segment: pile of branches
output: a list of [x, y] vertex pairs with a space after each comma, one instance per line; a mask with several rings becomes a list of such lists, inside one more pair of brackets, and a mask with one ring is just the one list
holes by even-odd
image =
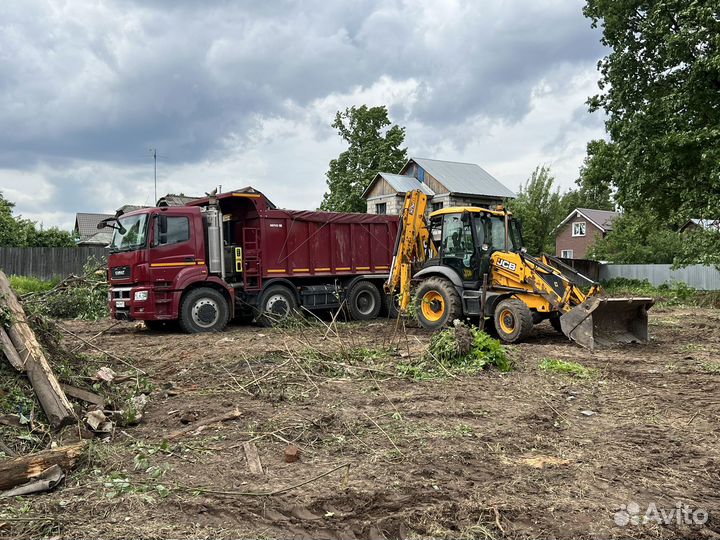
[[96, 320], [108, 316], [108, 294], [109, 286], [107, 281], [105, 265], [87, 265], [83, 276], [71, 275], [62, 280], [50, 290], [41, 292], [31, 292], [20, 297], [30, 313], [37, 314], [56, 319], [75, 319]]

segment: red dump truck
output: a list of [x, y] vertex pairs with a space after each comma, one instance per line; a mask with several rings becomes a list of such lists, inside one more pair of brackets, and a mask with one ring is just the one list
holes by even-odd
[[381, 286], [388, 276], [398, 227], [397, 216], [284, 210], [275, 208], [263, 194], [251, 188], [210, 196], [179, 207], [158, 207], [134, 211], [106, 220], [100, 226], [115, 228], [109, 258], [110, 305], [112, 317], [119, 320], [142, 320], [149, 328], [160, 328], [175, 320], [185, 332], [220, 331], [233, 317], [268, 324], [304, 307], [310, 310], [333, 309], [345, 302], [350, 317], [356, 320], [373, 319], [390, 303]]

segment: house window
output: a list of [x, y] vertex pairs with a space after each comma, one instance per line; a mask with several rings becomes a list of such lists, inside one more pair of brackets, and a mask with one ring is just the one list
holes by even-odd
[[573, 257], [573, 250], [561, 250], [561, 258], [572, 259]]
[[434, 212], [443, 208], [444, 203], [442, 202], [433, 202], [431, 207], [431, 211]]
[[586, 235], [586, 222], [576, 222], [572, 224], [572, 236], [575, 237], [581, 237]]
[[375, 205], [375, 213], [381, 215], [383, 215], [387, 213], [387, 203], [379, 203]]

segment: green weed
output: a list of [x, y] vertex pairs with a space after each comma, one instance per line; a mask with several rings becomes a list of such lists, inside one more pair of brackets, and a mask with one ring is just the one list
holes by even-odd
[[602, 284], [609, 296], [648, 296], [656, 299], [659, 305], [674, 306], [720, 307], [720, 291], [699, 291], [682, 282], [676, 282], [654, 286], [646, 280], [642, 280], [623, 278], [615, 278]]
[[30, 293], [39, 293], [46, 292], [54, 288], [58, 283], [60, 279], [46, 280], [42, 280], [38, 278], [25, 276], [12, 275], [9, 277], [11, 288], [20, 296]]
[[562, 360], [558, 359], [547, 358], [542, 360], [539, 366], [542, 371], [572, 375], [578, 378], [585, 379], [593, 378], [597, 374], [596, 370], [584, 366], [576, 362]]

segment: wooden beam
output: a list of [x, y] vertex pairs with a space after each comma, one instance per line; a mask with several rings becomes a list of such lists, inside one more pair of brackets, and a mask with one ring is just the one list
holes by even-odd
[[74, 444], [43, 451], [36, 453], [0, 461], [0, 490], [5, 490], [25, 483], [41, 475], [45, 470], [54, 465], [58, 465], [66, 472], [73, 468], [82, 454], [85, 446], [85, 442], [79, 442]]
[[51, 368], [34, 333], [28, 324], [26, 314], [11, 287], [8, 279], [4, 273], [0, 270], [0, 306], [7, 307], [12, 318], [7, 332], [19, 356], [24, 359], [25, 368], [36, 395], [52, 427], [57, 428], [74, 423], [77, 419], [71, 406]]

